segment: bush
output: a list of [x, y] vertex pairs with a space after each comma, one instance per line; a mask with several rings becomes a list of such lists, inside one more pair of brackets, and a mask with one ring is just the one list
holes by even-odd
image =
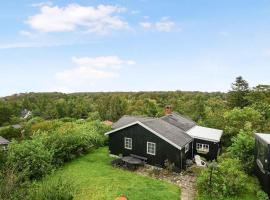
[[17, 172], [23, 172], [31, 179], [39, 179], [41, 178], [52, 170], [52, 159], [53, 153], [47, 149], [44, 145], [40, 140], [25, 140], [20, 143], [13, 141], [10, 143], [7, 158], [7, 163], [8, 167], [12, 167], [12, 168], [16, 169]]
[[0, 173], [0, 199], [7, 200], [16, 200], [27, 199], [29, 186], [30, 186], [30, 182], [26, 180], [25, 179], [25, 175], [22, 173], [17, 173], [15, 169], [11, 168], [7, 168]]
[[228, 152], [230, 157], [239, 159], [243, 168], [247, 173], [251, 174], [253, 170], [254, 164], [254, 149], [255, 143], [254, 139], [253, 132], [251, 129], [251, 125], [248, 123], [247, 123], [243, 131], [242, 129], [239, 134], [232, 139], [232, 145], [228, 148]]
[[32, 191], [32, 198], [30, 199], [37, 200], [72, 200], [74, 197], [74, 187], [69, 181], [65, 181], [60, 178], [52, 182], [44, 182]]
[[258, 191], [256, 195], [257, 199], [258, 200], [269, 200], [268, 196], [264, 191], [260, 190], [261, 191]]
[[65, 162], [67, 162], [82, 154], [87, 152], [93, 148], [99, 147], [104, 145], [106, 140], [104, 133], [108, 128], [100, 123], [85, 123], [81, 124], [73, 123], [67, 123], [51, 133], [45, 132], [40, 131], [36, 133], [34, 138], [39, 138], [42, 142], [53, 154], [53, 164], [57, 166], [61, 165]]
[[221, 199], [224, 197], [231, 197], [238, 196], [242, 194], [246, 191], [247, 187], [247, 180], [248, 178], [242, 170], [240, 162], [236, 159], [227, 158], [222, 160], [216, 167], [213, 163], [213, 166], [205, 169], [202, 171], [198, 178], [197, 183], [198, 190], [200, 194], [208, 196], [213, 196], [217, 199]]
[[16, 139], [21, 137], [21, 129], [16, 129], [11, 126], [8, 126], [0, 128], [0, 136], [4, 137], [5, 139], [10, 140], [14, 138]]

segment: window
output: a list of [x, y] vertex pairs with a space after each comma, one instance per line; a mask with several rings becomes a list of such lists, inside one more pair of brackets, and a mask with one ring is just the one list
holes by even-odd
[[263, 144], [259, 141], [257, 141], [257, 163], [261, 169], [265, 169], [266, 168], [265, 165], [265, 160], [266, 162], [265, 157], [265, 150], [266, 152], [265, 148], [266, 148], [264, 144]]
[[125, 138], [125, 149], [127, 149], [131, 150], [132, 148], [132, 138]]
[[151, 142], [147, 142], [147, 154], [154, 155], [156, 154], [156, 144]]
[[186, 154], [189, 150], [189, 144], [186, 144], [185, 147], [185, 152]]
[[209, 145], [207, 144], [196, 143], [196, 150], [199, 152], [205, 152], [205, 153], [209, 152]]

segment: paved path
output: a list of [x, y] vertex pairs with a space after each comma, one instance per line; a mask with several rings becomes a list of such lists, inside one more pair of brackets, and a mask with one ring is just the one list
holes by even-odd
[[179, 181], [179, 185], [181, 189], [181, 195], [180, 199], [183, 200], [194, 200], [195, 198], [195, 192], [196, 194], [195, 187], [196, 177], [194, 175], [186, 174], [188, 175], [183, 175], [182, 179]]

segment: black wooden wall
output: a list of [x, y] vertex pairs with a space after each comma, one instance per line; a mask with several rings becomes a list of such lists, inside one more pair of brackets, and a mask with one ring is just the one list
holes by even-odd
[[[194, 155], [200, 155], [204, 157], [208, 160], [213, 160], [217, 159], [218, 154], [220, 149], [220, 143], [216, 142], [206, 141], [208, 140], [197, 139], [195, 138], [193, 143], [193, 147]], [[197, 152], [196, 147], [196, 143], [207, 144], [209, 145], [209, 152], [206, 154]]]
[[[145, 157], [148, 159], [148, 164], [160, 167], [164, 167], [164, 163], [166, 159], [173, 163], [180, 169], [185, 169], [185, 150], [183, 147], [181, 151], [143, 127], [137, 124], [132, 126], [131, 126], [113, 133], [109, 134], [109, 150], [111, 154], [119, 156], [121, 154], [125, 156], [133, 154]], [[152, 142], [156, 143], [156, 155], [151, 155], [147, 154], [147, 142]], [[132, 150], [124, 149], [124, 137], [132, 138]], [[182, 160], [181, 157], [181, 153], [182, 151]], [[191, 151], [191, 147], [190, 149], [189, 151]]]
[[270, 199], [270, 144], [267, 145], [268, 148], [265, 149], [265, 159], [269, 160], [268, 161], [267, 163], [262, 163], [265, 171], [261, 171], [263, 170], [258, 166], [257, 162], [258, 144], [258, 139], [256, 139], [255, 156], [255, 173], [257, 176], [261, 184], [263, 189], [269, 196]]

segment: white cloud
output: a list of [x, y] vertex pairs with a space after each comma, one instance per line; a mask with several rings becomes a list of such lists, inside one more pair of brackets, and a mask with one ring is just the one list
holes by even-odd
[[138, 23], [141, 24], [139, 25], [146, 29], [148, 29], [152, 27], [152, 23], [148, 22], [142, 22]]
[[8, 43], [0, 44], [0, 50], [11, 49], [29, 48], [46, 48], [53, 47], [66, 46], [74, 44], [72, 43], [60, 43], [44, 42], [16, 42], [14, 43]]
[[47, 6], [51, 6], [53, 3], [50, 1], [46, 1], [48, 2], [43, 2], [31, 4], [32, 7], [38, 7]]
[[25, 36], [31, 38], [35, 37], [36, 35], [28, 31], [22, 30], [18, 32], [20, 33], [19, 34], [23, 36]]
[[155, 23], [155, 26], [158, 31], [165, 32], [169, 32], [175, 27], [175, 23], [174, 22], [169, 20], [169, 19], [165, 17], [163, 18], [158, 22]]
[[154, 22], [147, 22], [149, 21], [140, 22], [139, 25], [145, 29], [150, 29], [162, 32], [169, 32], [173, 30], [176, 26], [175, 22], [174, 22], [170, 20], [166, 17], [164, 17], [159, 20], [160, 21]]
[[130, 60], [123, 60], [116, 56], [105, 56], [103, 57], [73, 57], [72, 60], [76, 67], [72, 69], [68, 70], [66, 70], [57, 74], [56, 73], [56, 78], [61, 81], [63, 81], [66, 83], [73, 83], [77, 85], [84, 84], [90, 84], [97, 80], [101, 79], [112, 78], [117, 77], [119, 74], [119, 70], [124, 66], [130, 65], [134, 65], [135, 63], [134, 61]]
[[74, 31], [80, 27], [85, 29], [89, 32], [101, 33], [102, 34], [106, 33], [110, 30], [123, 29], [128, 27], [128, 23], [120, 18], [117, 14], [125, 11], [125, 8], [121, 8], [116, 6], [104, 5], [100, 5], [96, 7], [86, 6], [81, 6], [77, 4], [70, 4], [65, 7], [61, 7], [55, 6], [44, 5], [40, 7], [40, 13], [29, 17], [26, 22], [28, 24], [34, 29], [41, 32], [67, 32]]

